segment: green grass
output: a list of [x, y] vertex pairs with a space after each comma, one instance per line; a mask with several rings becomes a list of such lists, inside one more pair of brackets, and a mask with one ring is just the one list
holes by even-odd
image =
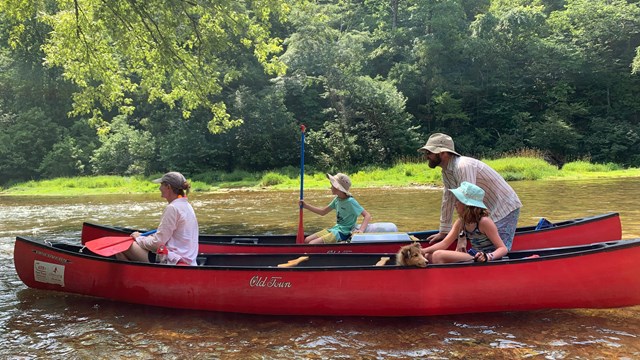
[[[561, 170], [547, 163], [538, 156], [527, 154], [514, 154], [504, 158], [492, 160], [483, 160], [509, 181], [530, 180], [583, 179], [597, 178], [640, 177], [640, 169], [624, 169], [615, 164], [593, 164], [583, 160], [565, 164]], [[4, 189], [0, 187], [0, 195], [73, 195], [150, 193], [158, 191], [158, 185], [150, 182], [161, 174], [147, 177], [95, 176], [32, 181], [16, 184]], [[290, 166], [276, 171], [251, 173], [246, 171], [236, 171], [229, 173], [210, 171], [195, 175], [190, 180], [193, 192], [208, 192], [234, 188], [258, 188], [279, 190], [298, 189], [300, 185], [299, 170]], [[354, 187], [360, 188], [371, 187], [403, 187], [429, 185], [442, 186], [441, 168], [430, 169], [425, 162], [403, 162], [388, 168], [368, 167], [350, 175]], [[305, 189], [328, 189], [330, 185], [324, 172], [305, 173], [304, 183]]]
[[[100, 176], [89, 176], [87, 177], [63, 178], [57, 178], [48, 180], [34, 181], [29, 181], [14, 185], [2, 191], [2, 194], [11, 195], [76, 195], [121, 194], [148, 193], [158, 191], [158, 185], [150, 181], [158, 176], [153, 176], [148, 178], [142, 177]], [[206, 183], [195, 180], [192, 184], [192, 191], [210, 191], [212, 186]]]
[[501, 174], [507, 181], [530, 180], [538, 180], [557, 176], [560, 171], [554, 166], [549, 164], [543, 160], [538, 158], [522, 157], [509, 157], [495, 160], [485, 160], [486, 163]]

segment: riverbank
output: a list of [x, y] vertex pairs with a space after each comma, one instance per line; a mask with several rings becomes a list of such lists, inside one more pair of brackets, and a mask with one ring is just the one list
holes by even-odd
[[[162, 174], [155, 174], [149, 177], [137, 176], [130, 177], [116, 176], [96, 176], [65, 178], [18, 183], [0, 191], [0, 195], [36, 195], [69, 196], [108, 194], [126, 194], [149, 193], [157, 191], [157, 185], [150, 181]], [[538, 158], [517, 156], [483, 161], [500, 173], [507, 181], [610, 178], [631, 177], [640, 177], [640, 168], [624, 169], [614, 164], [594, 164], [584, 161], [578, 161], [565, 164], [563, 168], [559, 169]], [[194, 175], [189, 178], [194, 192], [207, 192], [228, 191], [234, 189], [259, 190], [295, 190], [300, 188], [299, 173], [290, 167], [279, 171], [253, 173], [240, 171], [232, 173], [210, 172]], [[431, 170], [425, 162], [418, 163], [401, 163], [389, 168], [367, 168], [350, 174], [354, 188], [442, 186], [440, 167]], [[325, 174], [321, 172], [305, 173], [304, 184], [305, 189], [323, 189], [329, 187]]]

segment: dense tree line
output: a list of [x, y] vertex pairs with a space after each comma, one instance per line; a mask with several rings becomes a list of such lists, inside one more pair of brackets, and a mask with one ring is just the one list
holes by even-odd
[[308, 126], [307, 164], [314, 169], [351, 171], [369, 165], [385, 165], [416, 156], [416, 150], [431, 132], [441, 131], [453, 135], [460, 152], [478, 156], [493, 156], [525, 148], [539, 149], [559, 165], [570, 159], [587, 158], [595, 162], [613, 162], [627, 166], [640, 166], [640, 0], [379, 0], [271, 1], [151, 0], [142, 3], [130, 0], [21, 1], [7, 0], [0, 5], [0, 169], [3, 182], [91, 174], [147, 174], [176, 169], [192, 175], [209, 171], [264, 170], [298, 166], [300, 122]]

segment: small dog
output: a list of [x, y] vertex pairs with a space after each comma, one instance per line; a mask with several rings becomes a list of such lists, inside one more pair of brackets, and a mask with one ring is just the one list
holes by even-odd
[[421, 247], [419, 243], [415, 242], [412, 244], [408, 245], [401, 247], [401, 248], [396, 255], [396, 265], [401, 266], [408, 266], [427, 267], [428, 260], [422, 255], [421, 251]]

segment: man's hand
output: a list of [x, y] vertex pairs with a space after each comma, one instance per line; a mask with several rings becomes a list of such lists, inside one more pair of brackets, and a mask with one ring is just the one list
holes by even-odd
[[433, 244], [443, 240], [446, 237], [447, 233], [444, 233], [440, 232], [438, 233], [430, 236], [426, 239], [429, 241], [429, 244]]

